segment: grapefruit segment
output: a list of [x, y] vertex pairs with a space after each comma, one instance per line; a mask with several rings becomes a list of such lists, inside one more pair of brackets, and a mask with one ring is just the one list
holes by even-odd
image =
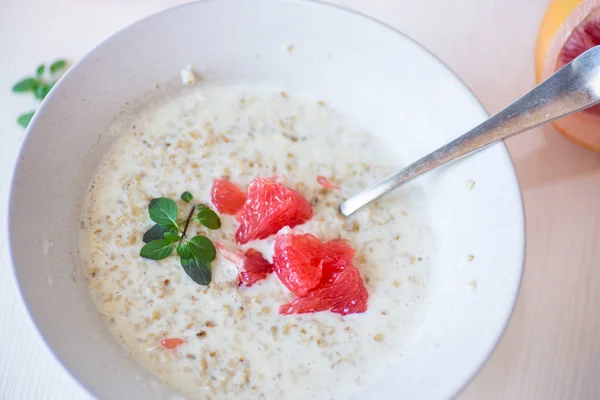
[[245, 284], [248, 287], [261, 280], [266, 278], [273, 270], [273, 265], [266, 260], [260, 252], [250, 247], [244, 254], [244, 260], [238, 276], [239, 285]]
[[342, 315], [366, 312], [367, 306], [368, 294], [359, 271], [351, 261], [356, 251], [344, 240], [333, 240], [324, 243], [311, 234], [296, 234], [290, 233], [279, 235], [276, 239], [273, 259], [275, 272], [285, 286], [293, 293], [299, 296], [291, 302], [280, 307], [280, 313], [285, 315], [318, 312], [328, 310]]
[[246, 193], [244, 192], [237, 186], [227, 179], [214, 179], [211, 191], [211, 201], [219, 213], [231, 215], [235, 214], [244, 204], [246, 200]]
[[355, 313], [364, 313], [367, 309], [368, 293], [358, 270], [352, 263], [347, 263], [332, 269], [325, 274], [321, 283], [314, 289], [308, 292], [305, 296], [299, 297], [287, 304], [282, 305], [279, 310], [282, 315], [308, 313], [324, 311], [329, 311], [343, 315]]
[[276, 233], [285, 226], [292, 228], [309, 220], [312, 216], [312, 206], [300, 193], [288, 188], [272, 179], [259, 177], [253, 180], [249, 186], [246, 200], [243, 206], [236, 214], [236, 219], [240, 225], [236, 232], [236, 242], [243, 244], [251, 240], [262, 239]]
[[326, 251], [324, 253], [325, 261], [327, 265], [337, 265], [343, 263], [350, 263], [352, 260], [356, 252], [345, 239], [335, 239], [325, 243], [325, 247]]
[[[553, 0], [547, 10], [539, 30], [536, 46], [536, 79], [538, 83], [544, 80], [566, 64], [590, 48], [600, 44], [600, 0]], [[552, 122], [556, 129], [573, 142], [591, 150], [600, 151], [600, 107], [596, 106]]]
[[215, 246], [223, 257], [229, 261], [235, 264], [238, 270], [238, 286], [244, 285], [249, 287], [261, 280], [265, 279], [273, 270], [273, 265], [266, 260], [263, 256], [262, 253], [252, 248], [249, 249], [244, 252], [240, 250], [232, 251], [227, 249], [223, 244], [216, 242]]
[[304, 295], [318, 284], [323, 274], [323, 247], [321, 241], [313, 235], [309, 234], [298, 235], [291, 233], [286, 234], [281, 234], [277, 236], [274, 244], [273, 267], [275, 272], [283, 284], [293, 293], [299, 296]]

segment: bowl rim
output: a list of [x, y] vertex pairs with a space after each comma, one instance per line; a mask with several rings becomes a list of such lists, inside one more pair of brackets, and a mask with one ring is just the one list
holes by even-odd
[[[52, 99], [56, 91], [54, 86], [39, 107], [26, 129], [10, 176], [8, 198], [7, 216], [4, 228], [7, 240], [8, 260], [11, 266], [12, 274], [18, 290], [17, 296], [25, 307], [25, 312], [38, 336], [65, 373], [91, 398], [97, 398], [89, 386], [79, 380], [72, 370], [68, 368], [60, 355], [49, 345], [43, 332], [31, 310], [29, 302], [25, 297], [17, 266], [14, 260], [15, 245], [11, 234], [13, 224], [12, 211], [14, 207], [14, 194], [18, 167], [25, 154], [32, 132], [40, 115]], [[523, 234], [522, 245], [514, 250], [520, 252], [521, 265], [516, 280], [515, 290], [506, 312], [503, 324], [493, 337], [490, 337], [490, 346], [487, 352], [481, 356], [481, 360], [473, 369], [468, 378], [458, 386], [453, 393], [448, 393], [448, 398], [455, 398], [463, 392], [473, 381], [490, 359], [497, 348], [509, 325], [514, 313], [522, 286], [526, 257], [527, 239], [526, 218], [523, 198], [514, 162], [504, 141], [494, 144], [501, 147], [501, 152], [511, 172], [513, 190], [516, 189], [518, 213], [521, 221], [521, 226], [520, 230]], [[457, 83], [472, 99], [479, 107], [483, 115], [490, 116], [480, 100], [466, 83], [457, 73], [435, 54], [416, 40], [404, 33], [399, 29], [374, 17], [338, 4], [330, 3], [325, 0], [270, 0], [281, 3], [297, 3], [307, 6], [326, 7], [333, 8], [337, 12], [350, 14], [369, 22], [402, 37], [428, 55], [451, 74]], [[237, 0], [196, 0], [170, 7], [146, 16], [126, 26], [111, 34], [89, 50], [82, 58], [74, 63], [65, 73], [63, 77], [70, 75], [93, 57], [95, 52], [111, 41], [116, 40], [125, 33], [148, 20], [187, 8], [192, 8], [204, 3], [228, 2]], [[55, 87], [60, 87], [63, 78], [56, 83]]]

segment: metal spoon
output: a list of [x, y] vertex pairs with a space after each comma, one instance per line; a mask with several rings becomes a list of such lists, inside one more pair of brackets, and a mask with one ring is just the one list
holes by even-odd
[[349, 198], [340, 205], [340, 211], [344, 216], [348, 216], [367, 204], [405, 183], [445, 163], [499, 141], [562, 117], [600, 103], [600, 46], [596, 46], [583, 53], [519, 99], [465, 134], [369, 188], [358, 193]]

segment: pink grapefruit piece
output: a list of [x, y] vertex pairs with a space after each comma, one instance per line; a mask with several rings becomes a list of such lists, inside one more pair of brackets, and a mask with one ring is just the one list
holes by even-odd
[[320, 282], [323, 272], [323, 244], [318, 238], [311, 234], [300, 234], [289, 233], [277, 235], [274, 246], [273, 267], [276, 274], [285, 287], [293, 293], [299, 296], [305, 295], [309, 290], [314, 288]]
[[237, 243], [244, 244], [251, 240], [263, 239], [278, 232], [282, 228], [288, 226], [292, 228], [309, 220], [312, 216], [313, 212], [311, 204], [298, 192], [286, 187], [274, 179], [260, 177], [253, 180], [248, 187], [247, 198], [243, 206], [236, 214], [236, 219], [240, 225], [237, 230], [235, 235]]
[[211, 201], [212, 203], [220, 214], [227, 214], [232, 215], [239, 211], [243, 206], [246, 200], [246, 193], [240, 189], [237, 185], [226, 179], [214, 179], [211, 191]]
[[228, 249], [221, 243], [215, 241], [215, 246], [223, 257], [234, 264], [235, 264], [238, 270], [238, 286], [244, 285], [249, 287], [266, 278], [269, 274], [273, 272], [273, 265], [265, 259], [262, 253], [252, 248], [249, 249], [244, 252], [238, 249], [234, 251]]
[[330, 270], [327, 275], [317, 287], [311, 290], [304, 296], [299, 297], [287, 304], [282, 305], [279, 310], [282, 315], [309, 313], [325, 311], [329, 311], [343, 315], [358, 313], [364, 313], [367, 309], [367, 302], [369, 296], [359, 271], [352, 263], [345, 263]]
[[[369, 295], [359, 271], [351, 261], [356, 251], [344, 240], [332, 240], [324, 243], [312, 235], [308, 234], [299, 235], [290, 233], [278, 236], [275, 243], [274, 270], [284, 285], [291, 291], [299, 296], [287, 304], [280, 306], [279, 312], [284, 315], [329, 311], [343, 315], [366, 312]], [[315, 277], [321, 277], [315, 285]]]

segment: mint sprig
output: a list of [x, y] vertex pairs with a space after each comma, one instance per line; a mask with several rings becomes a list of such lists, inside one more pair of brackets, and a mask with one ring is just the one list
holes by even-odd
[[[60, 59], [53, 62], [47, 69], [45, 64], [41, 64], [37, 68], [34, 76], [24, 78], [18, 82], [11, 88], [14, 93], [27, 93], [31, 92], [37, 100], [42, 101], [48, 94], [67, 68], [68, 64], [66, 60]], [[17, 123], [23, 127], [27, 127], [33, 116], [36, 111], [32, 111], [21, 115], [17, 119]]]
[[[216, 248], [210, 239], [205, 236], [199, 235], [187, 239], [186, 234], [190, 224], [194, 219], [209, 229], [218, 229], [221, 225], [220, 219], [216, 213], [205, 205], [199, 204], [192, 207], [184, 223], [177, 222], [177, 217], [179, 210], [176, 202], [168, 198], [157, 198], [150, 201], [148, 212], [150, 217], [156, 224], [143, 234], [144, 245], [139, 253], [142, 257], [154, 260], [160, 260], [169, 257], [175, 248], [183, 269], [195, 282], [201, 285], [207, 285], [211, 282], [212, 274], [211, 262], [216, 258]], [[184, 192], [180, 198], [187, 203], [192, 201], [193, 197], [190, 192]], [[200, 210], [196, 217], [192, 218], [196, 209]]]

